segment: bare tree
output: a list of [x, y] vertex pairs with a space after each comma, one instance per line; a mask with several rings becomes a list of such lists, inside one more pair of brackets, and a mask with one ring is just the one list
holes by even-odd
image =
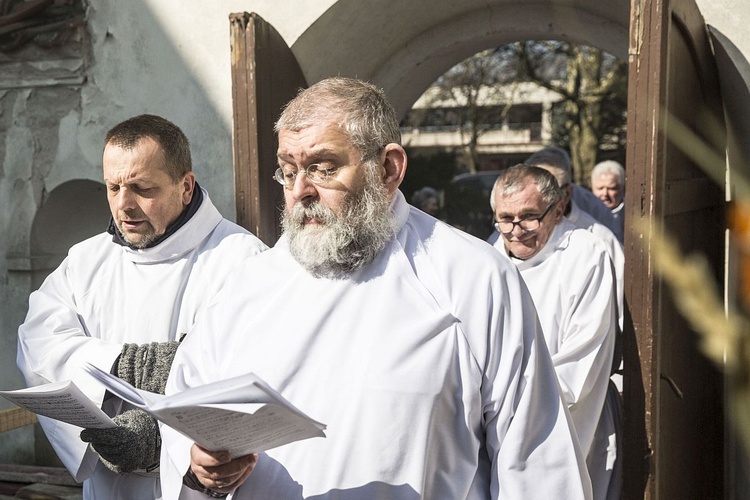
[[496, 127], [504, 121], [516, 97], [516, 86], [507, 84], [513, 81], [514, 62], [507, 57], [508, 51], [507, 46], [483, 51], [461, 62], [453, 67], [435, 82], [432, 97], [433, 105], [438, 102], [451, 103], [455, 108], [455, 118], [461, 136], [463, 147], [461, 153], [462, 161], [470, 172], [476, 172], [479, 164], [478, 143], [480, 136], [488, 130]]
[[593, 47], [579, 46], [557, 41], [525, 41], [482, 51], [454, 66], [438, 79], [428, 91], [424, 109], [412, 111], [409, 126], [421, 127], [431, 119], [457, 128], [461, 136], [460, 162], [471, 172], [477, 172], [479, 163], [478, 145], [480, 137], [489, 130], [499, 127], [505, 122], [512, 107], [520, 101], [519, 84], [530, 82], [559, 94], [562, 98], [561, 103], [553, 108], [553, 143], [570, 150], [573, 163], [575, 181], [585, 185], [603, 147], [624, 149], [625, 117], [627, 90], [626, 64], [613, 56]]
[[[528, 41], [515, 44], [518, 56], [519, 76], [556, 92], [562, 96], [564, 100], [561, 116], [562, 130], [557, 131], [558, 142], [562, 142], [570, 151], [574, 169], [574, 180], [579, 183], [586, 183], [595, 164], [604, 138], [624, 130], [627, 89], [626, 63], [594, 47], [572, 45], [562, 42], [540, 42]], [[565, 72], [560, 72], [560, 61], [565, 61]]]

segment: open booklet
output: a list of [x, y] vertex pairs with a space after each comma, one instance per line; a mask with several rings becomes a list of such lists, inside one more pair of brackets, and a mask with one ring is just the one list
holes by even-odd
[[[211, 451], [227, 450], [234, 457], [267, 450], [296, 441], [313, 437], [325, 437], [324, 430], [326, 426], [310, 418], [294, 406], [255, 374], [251, 373], [189, 389], [173, 395], [166, 396], [137, 389], [121, 379], [90, 364], [85, 368], [113, 394], [139, 408]], [[53, 384], [15, 391], [0, 392], [2, 396], [18, 405], [47, 416], [79, 425], [50, 413], [46, 414], [33, 409], [27, 400], [47, 393], [42, 389]], [[101, 410], [75, 388], [79, 395], [101, 413]], [[24, 392], [24, 400], [20, 400], [15, 396]], [[72, 382], [67, 382], [69, 386], [76, 387]]]

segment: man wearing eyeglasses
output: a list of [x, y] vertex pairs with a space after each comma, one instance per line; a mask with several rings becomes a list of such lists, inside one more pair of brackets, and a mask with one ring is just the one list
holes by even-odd
[[251, 475], [245, 464], [224, 453], [209, 453], [165, 428], [162, 465], [166, 498], [201, 498], [196, 489], [217, 496], [233, 491], [233, 499], [454, 499], [545, 498], [551, 494], [565, 499], [590, 498], [590, 484], [531, 300], [515, 267], [482, 241], [460, 232], [407, 204], [399, 189], [408, 162], [400, 138], [397, 115], [380, 90], [361, 81], [335, 77], [317, 83], [290, 101], [276, 125], [279, 140], [277, 177], [285, 196], [282, 239], [255, 263], [248, 261], [235, 271], [235, 279], [224, 288], [223, 295], [198, 322], [178, 351], [166, 392], [170, 393], [251, 371], [267, 381], [309, 416], [327, 425], [326, 437], [304, 440], [260, 453]]
[[563, 216], [564, 196], [554, 176], [545, 169], [521, 164], [505, 170], [497, 179], [491, 195], [491, 205], [496, 220], [495, 227], [501, 236], [495, 246], [517, 266], [531, 293], [539, 315], [547, 346], [552, 356], [564, 398], [571, 413], [581, 447], [586, 456], [595, 499], [619, 498], [619, 475], [612, 481], [617, 453], [614, 431], [617, 399], [606, 405], [617, 323], [614, 269], [605, 247], [601, 241], [587, 231], [576, 227]]
[[604, 204], [599, 200], [588, 190], [577, 185], [572, 182], [572, 163], [569, 155], [564, 149], [553, 146], [548, 146], [531, 155], [524, 163], [542, 168], [553, 174], [562, 190], [564, 199], [563, 204], [565, 217], [577, 227], [587, 230], [593, 234], [603, 242], [615, 267], [617, 283], [618, 317], [619, 328], [622, 329], [624, 316], [624, 252], [622, 243], [623, 239], [622, 233], [615, 232], [620, 226]]

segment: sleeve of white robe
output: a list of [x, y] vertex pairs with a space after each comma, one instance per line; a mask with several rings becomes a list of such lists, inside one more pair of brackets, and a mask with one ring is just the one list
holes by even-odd
[[[559, 270], [566, 274], [566, 288], [573, 291], [565, 298], [571, 302], [563, 305], [566, 312], [560, 320], [560, 326], [558, 351], [551, 357], [560, 382], [563, 399], [568, 405], [577, 428], [583, 451], [587, 452], [591, 437], [589, 432], [581, 432], [585, 428], [594, 428], [597, 422], [580, 423], [576, 407], [585, 405], [591, 408], [600, 408], [606, 394], [612, 363], [617, 319], [616, 314], [615, 283], [611, 262], [606, 252], [600, 251], [592, 255], [599, 256], [596, 264], [589, 262], [585, 269], [580, 266], [573, 270]], [[590, 416], [590, 408], [584, 412]]]
[[[485, 444], [492, 464], [491, 498], [548, 498], [553, 490], [555, 497], [568, 499], [591, 498], [591, 485], [583, 455], [576, 440], [573, 424], [561, 395], [557, 378], [531, 296], [517, 268], [510, 260], [486, 245], [475, 245], [473, 261], [462, 266], [453, 264], [467, 258], [444, 249], [440, 252], [448, 254], [447, 260], [433, 267], [444, 270], [437, 281], [449, 286], [445, 296], [451, 297], [453, 314], [461, 319], [463, 329], [473, 335], [483, 332], [486, 342], [474, 337], [474, 346], [485, 345], [486, 352], [474, 352], [483, 368], [482, 397], [484, 405]], [[468, 271], [480, 262], [479, 269]]]
[[[205, 312], [183, 341], [175, 356], [165, 390], [165, 394], [169, 395], [178, 393], [186, 389], [203, 385], [213, 380], [206, 380], [200, 373], [216, 373], [215, 367], [222, 365], [216, 353], [221, 347], [214, 344], [210, 335], [202, 335], [200, 331], [224, 331], [226, 327], [223, 320], [224, 315], [215, 311], [220, 307], [215, 301]], [[160, 477], [162, 485], [162, 500], [182, 500], [205, 499], [205, 495], [190, 489], [182, 484], [182, 480], [190, 465], [190, 449], [195, 442], [166, 425], [160, 424], [160, 431], [162, 438], [162, 444], [160, 460]]]
[[493, 470], [492, 498], [546, 498], [553, 490], [558, 498], [591, 498], [590, 482], [583, 457], [575, 441], [572, 423], [560, 396], [557, 378], [544, 341], [531, 298], [523, 283], [516, 274], [508, 272], [505, 277], [504, 296], [493, 298], [504, 302], [492, 308], [500, 313], [495, 315], [489, 325], [497, 344], [490, 346], [491, 354], [483, 390], [485, 402], [486, 442], [490, 457], [494, 457]]
[[[29, 310], [24, 323], [19, 327], [18, 338], [17, 365], [29, 386], [71, 379], [91, 399], [101, 406], [105, 391], [103, 387], [80, 368], [89, 362], [108, 372], [121, 350], [121, 345], [90, 337], [78, 313], [68, 277], [70, 270], [68, 266], [69, 260], [65, 259], [61, 265], [47, 278], [39, 289], [30, 295]], [[73, 476], [80, 482], [91, 474], [96, 460], [92, 453], [86, 467], [80, 467], [88, 446], [78, 438], [81, 428], [42, 417], [42, 423], [56, 452]]]
[[620, 331], [623, 329], [624, 315], [624, 250], [622, 245], [617, 239], [610, 237], [603, 237], [597, 231], [595, 234], [601, 238], [607, 248], [607, 251], [614, 269], [617, 305], [617, 318]]
[[108, 371], [121, 351], [122, 345], [90, 337], [79, 315], [68, 277], [70, 270], [67, 259], [47, 278], [39, 289], [31, 294], [29, 300], [29, 308], [25, 321], [19, 328], [19, 341], [17, 358], [18, 366], [30, 386], [70, 379], [90, 382], [90, 390], [83, 389], [90, 397], [105, 393], [103, 387], [80, 369], [87, 361]]

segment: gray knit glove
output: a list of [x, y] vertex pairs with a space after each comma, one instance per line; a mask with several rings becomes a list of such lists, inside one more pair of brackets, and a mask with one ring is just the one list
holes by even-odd
[[90, 443], [94, 450], [100, 457], [104, 465], [114, 472], [119, 474], [131, 472], [141, 469], [153, 469], [159, 464], [161, 441], [158, 425], [155, 419], [143, 410], [133, 408], [113, 418], [118, 427], [105, 429], [84, 429], [80, 435], [82, 441]]
[[177, 349], [180, 344], [178, 341], [168, 341], [166, 342], [155, 342], [141, 345], [135, 344], [124, 344], [118, 361], [116, 365], [116, 371], [115, 375], [137, 388], [163, 395], [170, 369]]

